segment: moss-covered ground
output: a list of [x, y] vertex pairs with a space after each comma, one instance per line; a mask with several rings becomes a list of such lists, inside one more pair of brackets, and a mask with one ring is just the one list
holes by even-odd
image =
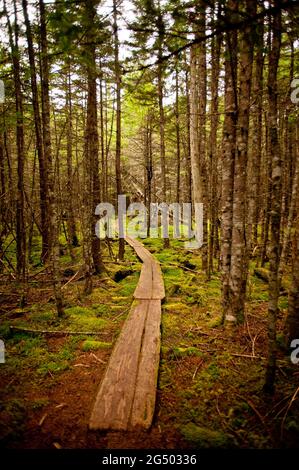
[[[81, 259], [81, 248], [74, 249], [75, 257], [72, 261], [65, 248], [61, 262], [66, 308], [63, 318], [57, 318], [49, 277], [39, 264], [37, 254], [33, 250], [32, 261], [34, 268], [30, 280], [27, 307], [20, 309], [17, 303], [18, 288], [13, 281], [9, 286], [4, 273], [1, 278], [1, 314], [0, 337], [4, 340], [6, 349], [6, 363], [0, 365], [1, 394], [0, 415], [0, 441], [2, 446], [15, 447], [110, 447], [223, 447], [261, 448], [296, 447], [299, 437], [299, 409], [295, 394], [298, 386], [299, 369], [290, 362], [288, 351], [279, 348], [276, 390], [274, 397], [265, 396], [262, 391], [267, 351], [267, 284], [253, 274], [254, 266], [252, 262], [249, 284], [245, 324], [232, 329], [224, 329], [222, 322], [220, 273], [214, 272], [208, 282], [201, 268], [200, 253], [185, 250], [182, 240], [171, 240], [171, 247], [165, 250], [161, 239], [146, 239], [142, 242], [160, 261], [165, 282], [166, 296], [162, 310], [162, 343], [155, 420], [149, 433], [126, 437], [117, 433], [95, 438], [87, 430], [88, 419], [94, 397], [116, 339], [129, 312], [141, 265], [131, 248], [127, 246], [125, 261], [119, 262], [109, 258], [107, 246], [103, 255], [107, 271], [103, 276], [94, 276], [92, 295], [86, 296], [83, 292], [84, 279], [70, 281], [70, 273], [77, 273]], [[278, 323], [278, 343], [282, 343], [287, 306], [287, 296], [281, 296]], [[63, 335], [32, 334], [11, 329], [11, 326], [35, 330], [64, 332]], [[117, 251], [117, 244], [113, 242], [113, 251]]]

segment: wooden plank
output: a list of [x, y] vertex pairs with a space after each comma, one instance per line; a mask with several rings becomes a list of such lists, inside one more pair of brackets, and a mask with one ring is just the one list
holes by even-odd
[[145, 327], [140, 358], [134, 398], [133, 402], [131, 418], [130, 419], [129, 428], [134, 428], [139, 427], [148, 429], [151, 425], [155, 408], [156, 392], [160, 354], [160, 342], [161, 304], [160, 300], [151, 300], [149, 306]]
[[153, 280], [152, 281], [152, 299], [159, 299], [161, 300], [165, 298], [165, 291], [163, 278], [160, 265], [157, 261], [153, 260], [152, 269]]
[[106, 372], [99, 388], [89, 425], [90, 429], [113, 430], [125, 430], [136, 427], [149, 428], [152, 422], [155, 406], [157, 378], [159, 365], [160, 349], [161, 300], [165, 295], [164, 285], [160, 265], [141, 242], [126, 236], [126, 240], [132, 247], [143, 262], [138, 284], [133, 295], [138, 301], [132, 308], [111, 355]]
[[142, 266], [139, 281], [137, 285], [133, 295], [135, 299], [148, 299], [148, 300], [152, 298], [152, 284], [153, 286], [152, 277], [152, 263], [146, 262], [144, 262]]
[[138, 369], [140, 351], [146, 317], [149, 305], [149, 301], [145, 300], [140, 300], [136, 306], [133, 306], [114, 348], [108, 364], [107, 369], [102, 382], [100, 386], [90, 420], [89, 427], [93, 430], [103, 429], [126, 430], [127, 428], [132, 406]]
[[150, 252], [144, 247], [142, 243], [137, 240], [127, 236], [125, 239], [128, 244], [135, 250], [137, 255], [143, 262], [150, 261], [152, 260], [152, 256]]

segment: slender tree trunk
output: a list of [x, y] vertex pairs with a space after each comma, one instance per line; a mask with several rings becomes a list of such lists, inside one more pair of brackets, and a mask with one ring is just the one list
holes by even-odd
[[190, 139], [191, 161], [192, 184], [193, 200], [194, 206], [198, 203], [202, 203], [203, 193], [203, 186], [202, 175], [200, 165], [199, 151], [198, 114], [198, 98], [197, 75], [197, 62], [198, 56], [197, 45], [192, 45], [190, 52]]
[[[251, 177], [248, 186], [248, 190], [250, 195], [249, 204], [249, 221], [248, 236], [249, 240], [253, 239], [253, 243], [256, 247], [258, 243], [258, 230], [260, 215], [260, 200], [261, 190], [260, 186], [261, 180], [262, 143], [262, 129], [263, 121], [262, 117], [263, 103], [263, 81], [264, 59], [264, 52], [263, 48], [264, 42], [263, 38], [264, 34], [264, 28], [263, 21], [259, 21], [257, 29], [257, 39], [255, 57], [255, 66], [253, 88], [253, 93], [254, 105], [252, 111], [253, 116], [252, 125], [252, 146]], [[248, 249], [251, 253], [251, 244], [250, 242]]]
[[189, 78], [189, 74], [187, 69], [185, 74], [186, 80], [186, 120], [187, 140], [186, 151], [186, 155], [185, 157], [187, 169], [186, 170], [186, 202], [192, 202], [192, 185], [191, 162], [191, 148], [190, 125], [191, 120], [190, 115], [190, 101]]
[[[209, 204], [208, 189], [208, 177], [206, 153], [206, 114], [207, 92], [207, 77], [206, 54], [206, 45], [204, 41], [201, 41], [198, 46], [198, 57], [197, 61], [198, 75], [198, 117], [198, 134], [199, 156], [199, 160], [202, 182], [203, 221], [203, 245], [201, 249], [202, 257], [202, 268], [209, 278], [208, 263], [208, 208]], [[198, 24], [198, 29], [197, 34], [204, 36], [206, 29], [206, 1], [200, 1], [199, 6], [200, 10]]]
[[32, 96], [34, 119], [36, 142], [36, 146], [39, 164], [39, 184], [40, 200], [41, 222], [42, 248], [41, 259], [44, 263], [49, 255], [49, 249], [50, 239], [48, 217], [48, 201], [49, 197], [48, 195], [49, 191], [48, 186], [48, 174], [46, 165], [47, 163], [44, 157], [43, 146], [42, 125], [41, 121], [39, 100], [37, 84], [37, 79], [35, 59], [31, 26], [28, 14], [28, 4], [27, 0], [22, 0], [23, 11], [25, 20], [26, 32], [30, 70]]
[[[0, 132], [0, 198], [1, 202], [0, 209], [0, 254], [2, 251], [3, 241], [7, 231], [6, 224], [6, 191], [5, 172], [4, 149], [3, 138], [3, 134], [1, 129]], [[0, 265], [0, 273], [2, 272], [3, 268], [2, 262]]]
[[[211, 56], [212, 64], [211, 79], [211, 83], [210, 87], [211, 91], [211, 99], [210, 112], [211, 116], [210, 123], [209, 146], [209, 161], [210, 183], [210, 216], [209, 249], [208, 276], [209, 278], [214, 269], [214, 257], [216, 241], [218, 237], [217, 231], [218, 231], [217, 221], [218, 213], [218, 162], [217, 135], [219, 122], [218, 113], [218, 105], [219, 101], [218, 96], [218, 91], [220, 68], [220, 57], [222, 40], [222, 36], [218, 34], [217, 38], [212, 38]], [[218, 19], [220, 15], [220, 11], [218, 11]]]
[[288, 96], [288, 100], [286, 108], [286, 114], [284, 119], [285, 123], [285, 145], [284, 152], [286, 161], [284, 167], [283, 173], [282, 194], [282, 198], [284, 202], [285, 211], [282, 210], [282, 227], [286, 227], [286, 229], [282, 231], [282, 244], [281, 256], [279, 266], [279, 286], [281, 282], [287, 262], [291, 233], [295, 218], [296, 212], [296, 197], [299, 190], [299, 155], [296, 143], [296, 130], [298, 134], [298, 123], [291, 119], [293, 109], [296, 105], [291, 102], [291, 95], [292, 83], [294, 76], [294, 47], [292, 41], [291, 46], [291, 52], [290, 83]]
[[91, 285], [92, 263], [89, 257], [91, 252], [94, 270], [100, 275], [104, 270], [101, 251], [100, 240], [96, 235], [95, 230], [95, 225], [97, 221], [95, 214], [95, 209], [100, 201], [99, 153], [99, 141], [98, 130], [97, 107], [97, 86], [96, 79], [97, 75], [96, 68], [96, 33], [95, 24], [97, 0], [88, 0], [85, 5], [86, 11], [88, 29], [87, 38], [86, 55], [88, 91], [86, 124], [85, 135], [85, 157], [87, 160], [87, 178], [89, 179], [91, 186], [89, 185], [91, 192], [89, 196], [90, 204], [87, 217], [89, 220], [88, 238], [86, 241], [89, 247], [90, 242], [89, 237], [91, 237], [91, 249], [87, 247], [88, 258], [86, 290], [86, 294], [91, 291]]
[[68, 211], [67, 218], [68, 236], [70, 244], [71, 252], [73, 247], [79, 247], [78, 239], [76, 231], [76, 224], [74, 212], [73, 201], [74, 197], [73, 186], [73, 122], [72, 101], [71, 78], [71, 73], [70, 62], [68, 62], [67, 80], [66, 89], [67, 87], [66, 96], [67, 126], [67, 199]]
[[[116, 93], [116, 151], [115, 162], [116, 184], [116, 188], [117, 196], [122, 194], [121, 167], [121, 72], [119, 60], [119, 50], [118, 27], [118, 21], [117, 4], [115, 0], [113, 2], [113, 19], [114, 41], [114, 61], [115, 71]], [[120, 237], [119, 240], [119, 247], [118, 258], [123, 261], [125, 247], [124, 238]]]
[[17, 20], [17, 12], [16, 1], [14, 0], [13, 4], [14, 8], [14, 32], [6, 7], [6, 3], [4, 0], [4, 10], [6, 14], [13, 65], [14, 89], [15, 94], [16, 124], [17, 165], [17, 187], [16, 210], [16, 251], [17, 265], [16, 269], [18, 282], [21, 284], [21, 293], [20, 304], [22, 308], [26, 302], [26, 292], [27, 288], [26, 283], [26, 232], [25, 219], [24, 196], [24, 163], [25, 159], [24, 140], [24, 127], [23, 100], [21, 87], [20, 64], [19, 39], [19, 28]]
[[43, 141], [43, 149], [46, 162], [48, 185], [49, 190], [47, 203], [48, 209], [48, 214], [50, 226], [49, 245], [50, 247], [49, 252], [52, 270], [53, 283], [57, 312], [58, 316], [62, 316], [64, 312], [63, 305], [63, 298], [61, 288], [61, 284], [59, 272], [59, 221], [57, 215], [55, 187], [55, 182], [54, 169], [52, 159], [50, 116], [49, 81], [48, 47], [47, 42], [46, 15], [44, 1], [39, 0], [40, 22], [41, 61], [41, 74], [42, 106]]
[[176, 62], [175, 81], [176, 98], [175, 103], [175, 116], [176, 138], [176, 158], [177, 162], [176, 169], [176, 202], [179, 203], [180, 201], [180, 183], [181, 161], [181, 149], [180, 128], [180, 124], [179, 101], [179, 78], [178, 65]]
[[[223, 320], [228, 321], [234, 321], [235, 319], [230, 313], [230, 301], [229, 280], [231, 264], [233, 211], [233, 197], [234, 179], [236, 130], [237, 118], [237, 51], [236, 47], [237, 41], [237, 32], [226, 32], [225, 72], [225, 112], [223, 130], [222, 153], [222, 186], [221, 205], [222, 209], [221, 218], [221, 258], [222, 288]], [[238, 3], [236, 0], [231, 0], [227, 3], [230, 11], [236, 12]]]
[[107, 201], [106, 172], [107, 172], [106, 168], [105, 148], [104, 117], [104, 112], [103, 89], [103, 74], [101, 60], [100, 62], [100, 81], [99, 85], [100, 97], [100, 136], [101, 158], [101, 164], [102, 168], [101, 172], [102, 178], [101, 182], [102, 188], [102, 201], [105, 202]]
[[[288, 333], [288, 343], [290, 346], [291, 340], [299, 338], [299, 192], [298, 190], [294, 196], [296, 197], [295, 203], [296, 211], [295, 228], [292, 239], [292, 271], [291, 284], [289, 292], [288, 303], [288, 315], [287, 319]], [[298, 154], [298, 146], [297, 148], [297, 156]], [[298, 161], [298, 155], [297, 158]]]
[[153, 173], [152, 150], [152, 116], [151, 111], [148, 111], [146, 116], [145, 129], [145, 140], [144, 144], [145, 164], [145, 174], [146, 178], [145, 185], [146, 200], [147, 218], [147, 236], [150, 236], [150, 210], [152, 199], [152, 183]]
[[[157, 71], [158, 93], [159, 119], [160, 141], [160, 152], [161, 172], [162, 194], [163, 203], [167, 203], [167, 190], [166, 167], [166, 162], [165, 139], [165, 125], [164, 102], [163, 104], [164, 96], [164, 80], [163, 76], [164, 68], [161, 59], [163, 55], [162, 49], [164, 36], [164, 27], [160, 4], [159, 2], [158, 11], [157, 23], [158, 37], [158, 62]], [[169, 238], [164, 238], [163, 241], [164, 248], [169, 248]]]
[[[231, 261], [230, 278], [230, 314], [233, 319], [239, 323], [244, 322], [244, 316], [246, 287], [248, 271], [248, 265], [246, 239], [246, 200], [248, 143], [249, 127], [249, 113], [250, 105], [253, 50], [252, 30], [251, 26], [246, 26], [240, 34], [240, 68], [239, 91], [240, 95], [239, 102], [236, 141], [236, 149], [233, 202], [233, 216], [232, 239]], [[245, 0], [244, 5], [246, 13], [251, 17], [256, 14], [256, 2], [252, 0]]]
[[[269, 149], [272, 162], [272, 194], [270, 224], [271, 243], [270, 256], [269, 291], [268, 318], [268, 360], [264, 388], [267, 393], [274, 393], [274, 386], [276, 366], [276, 323], [279, 293], [279, 282], [278, 273], [280, 254], [281, 203], [282, 167], [277, 125], [278, 113], [278, 100], [277, 75], [281, 44], [281, 12], [279, 11], [273, 19], [272, 28], [272, 38], [271, 49], [269, 54], [268, 93], [269, 107], [268, 112], [269, 134]], [[279, 7], [279, 0], [274, 0], [273, 4]]]

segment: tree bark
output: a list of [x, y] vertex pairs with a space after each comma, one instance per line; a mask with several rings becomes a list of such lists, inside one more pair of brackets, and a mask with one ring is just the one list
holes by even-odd
[[[157, 71], [158, 93], [159, 119], [160, 141], [160, 152], [161, 172], [162, 194], [163, 203], [167, 203], [167, 190], [166, 167], [165, 137], [165, 120], [163, 98], [164, 100], [164, 87], [163, 72], [164, 68], [161, 59], [163, 55], [163, 51], [164, 27], [160, 4], [159, 2], [158, 11], [157, 21], [158, 39], [158, 62]], [[169, 238], [163, 238], [163, 244], [164, 248], [169, 248]]]
[[[211, 116], [210, 121], [210, 128], [208, 148], [209, 160], [210, 186], [210, 206], [209, 217], [210, 221], [209, 246], [208, 278], [214, 270], [214, 257], [218, 236], [218, 226], [217, 222], [218, 214], [218, 196], [219, 192], [218, 187], [219, 178], [218, 173], [218, 160], [217, 137], [217, 133], [219, 124], [218, 109], [219, 100], [218, 95], [218, 90], [220, 70], [220, 57], [222, 41], [222, 36], [218, 34], [217, 38], [212, 38], [211, 54], [212, 66], [210, 91], [211, 89], [211, 99], [210, 112]], [[218, 6], [219, 10], [217, 14], [218, 19], [221, 13], [220, 6]]]
[[191, 162], [192, 184], [193, 204], [202, 203], [203, 193], [203, 188], [202, 175], [200, 165], [199, 149], [198, 116], [198, 98], [197, 75], [197, 67], [198, 53], [196, 45], [192, 45], [190, 51], [190, 140]]
[[90, 294], [92, 287], [92, 273], [93, 267], [97, 274], [101, 274], [104, 270], [101, 251], [100, 240], [96, 235], [95, 230], [95, 225], [97, 221], [95, 214], [95, 209], [100, 201], [99, 153], [98, 119], [97, 116], [97, 85], [96, 80], [97, 76], [96, 65], [96, 31], [95, 24], [97, 0], [87, 0], [85, 4], [86, 19], [88, 31], [87, 32], [87, 44], [85, 48], [86, 58], [87, 84], [88, 88], [87, 107], [85, 138], [85, 149], [87, 188], [86, 200], [87, 208], [86, 222], [88, 226], [86, 229], [85, 250], [86, 256], [85, 260], [86, 268], [86, 279], [85, 292]]
[[[119, 60], [119, 49], [118, 26], [118, 18], [117, 5], [116, 0], [113, 0], [113, 19], [114, 41], [114, 61], [115, 71], [116, 93], [116, 149], [115, 162], [116, 184], [116, 198], [122, 194], [121, 167], [121, 72]], [[119, 246], [118, 257], [121, 261], [124, 258], [125, 244], [124, 238], [120, 237], [119, 240]]]
[[66, 101], [67, 123], [67, 202], [68, 210], [67, 219], [68, 235], [71, 252], [72, 254], [72, 248], [80, 246], [79, 245], [78, 239], [76, 231], [76, 224], [74, 212], [73, 201], [74, 197], [73, 186], [73, 123], [72, 100], [71, 77], [71, 65], [68, 59], [68, 67], [66, 79]]
[[24, 126], [23, 99], [21, 87], [20, 62], [19, 41], [19, 26], [17, 22], [17, 12], [16, 1], [14, 0], [13, 4], [14, 8], [14, 32], [13, 30], [4, 0], [4, 10], [6, 15], [9, 35], [9, 41], [11, 49], [13, 69], [16, 117], [16, 134], [17, 156], [17, 187], [16, 210], [16, 251], [17, 265], [16, 267], [17, 279], [21, 286], [21, 293], [20, 304], [22, 308], [26, 302], [27, 279], [26, 281], [26, 232], [25, 219], [24, 196], [24, 163], [25, 159], [24, 140]]
[[49, 190], [47, 196], [48, 214], [50, 226], [49, 235], [49, 253], [51, 264], [55, 299], [56, 303], [57, 315], [60, 316], [64, 315], [63, 300], [59, 270], [59, 222], [56, 207], [55, 180], [52, 158], [51, 136], [50, 113], [49, 84], [49, 72], [46, 15], [44, 1], [39, 0], [40, 24], [41, 67], [41, 83], [43, 138], [43, 149], [46, 162], [48, 186]]
[[175, 104], [175, 117], [176, 139], [176, 163], [177, 161], [176, 170], [176, 202], [179, 203], [180, 201], [180, 187], [181, 157], [181, 149], [180, 128], [180, 124], [179, 101], [179, 79], [178, 64], [176, 61], [175, 80], [175, 97], [176, 95]]
[[[237, 32], [226, 32], [225, 72], [225, 112], [223, 129], [222, 152], [222, 186], [221, 205], [222, 209], [221, 218], [221, 262], [222, 286], [223, 321], [235, 321], [234, 317], [230, 313], [230, 301], [229, 280], [231, 264], [232, 238], [233, 207], [234, 170], [235, 164], [237, 109], [238, 105], [237, 100], [237, 50], [235, 46], [237, 43]], [[238, 2], [235, 0], [228, 1], [228, 7], [234, 14], [237, 10]]]
[[[240, 324], [244, 321], [245, 300], [248, 269], [246, 230], [246, 199], [248, 146], [249, 124], [249, 117], [251, 90], [251, 85], [253, 54], [253, 38], [251, 26], [245, 26], [243, 31], [240, 34], [240, 56], [239, 103], [236, 138], [235, 173], [234, 178], [233, 209], [232, 244], [231, 256], [230, 281], [230, 303], [229, 307], [230, 317]], [[256, 1], [250, 0], [245, 0], [243, 3], [245, 12], [249, 17], [253, 17], [256, 13]]]
[[[281, 11], [273, 18], [272, 29], [272, 39], [271, 48], [269, 54], [269, 63], [268, 84], [267, 82], [269, 107], [268, 112], [269, 136], [269, 150], [272, 163], [272, 198], [271, 203], [270, 226], [271, 243], [270, 252], [269, 302], [268, 307], [268, 360], [264, 388], [267, 393], [274, 393], [274, 388], [276, 365], [276, 323], [279, 293], [279, 284], [278, 273], [280, 254], [281, 205], [281, 195], [282, 173], [281, 157], [277, 126], [278, 112], [278, 98], [277, 75], [281, 44]], [[273, 4], [278, 7], [279, 0], [274, 0]]]
[[44, 263], [49, 255], [49, 249], [50, 239], [48, 217], [48, 202], [49, 198], [48, 177], [48, 173], [46, 165], [47, 163], [44, 157], [43, 146], [42, 125], [41, 120], [37, 81], [37, 77], [32, 33], [31, 26], [28, 14], [28, 0], [22, 0], [23, 11], [25, 22], [30, 70], [32, 97], [33, 109], [37, 152], [39, 164], [39, 188], [40, 198], [41, 224], [42, 246], [41, 259]]
[[[206, 115], [207, 93], [207, 77], [206, 54], [206, 43], [202, 41], [198, 44], [197, 52], [198, 56], [197, 60], [198, 76], [197, 74], [198, 85], [198, 134], [199, 156], [199, 161], [202, 183], [203, 222], [203, 245], [201, 249], [202, 256], [202, 268], [209, 278], [208, 257], [208, 209], [209, 205], [208, 186], [208, 178], [206, 152]], [[198, 6], [199, 10], [198, 25], [197, 35], [202, 36], [206, 34], [206, 1], [200, 1]]]

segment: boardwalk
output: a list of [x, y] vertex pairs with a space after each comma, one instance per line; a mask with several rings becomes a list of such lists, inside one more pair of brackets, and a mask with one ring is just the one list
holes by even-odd
[[157, 378], [159, 365], [160, 347], [161, 301], [165, 296], [164, 285], [160, 265], [146, 248], [137, 240], [127, 237], [126, 241], [136, 252], [143, 263], [138, 284], [134, 293], [135, 300], [111, 355], [104, 377], [100, 385], [90, 420], [89, 427], [93, 430], [127, 430], [137, 428], [148, 429], [151, 425], [155, 407]]

